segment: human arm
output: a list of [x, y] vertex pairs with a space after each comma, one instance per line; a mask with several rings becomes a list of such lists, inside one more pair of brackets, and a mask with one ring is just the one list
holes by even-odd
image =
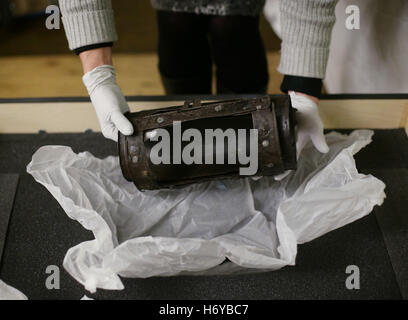
[[286, 0], [280, 2], [280, 8], [282, 37], [281, 58], [278, 71], [284, 74], [281, 90], [291, 95], [292, 105], [298, 110], [297, 115], [299, 127], [298, 144], [298, 152], [299, 154], [309, 138], [317, 149], [321, 152], [327, 152], [328, 148], [324, 140], [323, 129], [317, 108], [322, 86], [322, 80], [325, 76], [332, 28], [335, 21], [335, 7], [337, 0]]
[[114, 22], [114, 17], [111, 2], [110, 0], [59, 0], [65, 32], [68, 40], [69, 48], [79, 55], [84, 72], [83, 81], [86, 86], [97, 115], [103, 135], [108, 138], [116, 141], [118, 136], [118, 130], [125, 135], [129, 135], [133, 133], [133, 128], [131, 124], [123, 114], [129, 111], [128, 105], [116, 81], [116, 76], [112, 61], [112, 52], [111, 47], [117, 38]]

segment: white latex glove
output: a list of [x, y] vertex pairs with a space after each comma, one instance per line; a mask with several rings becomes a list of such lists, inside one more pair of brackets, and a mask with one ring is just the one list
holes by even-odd
[[[297, 109], [296, 115], [297, 125], [297, 140], [296, 144], [297, 158], [299, 158], [301, 152], [307, 143], [311, 141], [317, 150], [322, 153], [328, 153], [329, 148], [326, 142], [323, 130], [323, 125], [319, 115], [317, 106], [315, 102], [303, 95], [297, 94], [292, 91], [288, 93], [290, 95], [293, 108]], [[291, 169], [279, 175], [275, 176], [275, 180], [279, 181], [286, 177], [291, 171]]]
[[311, 141], [317, 150], [322, 153], [326, 153], [330, 150], [325, 140], [323, 124], [319, 115], [317, 106], [315, 102], [303, 95], [301, 95], [292, 91], [288, 93], [290, 95], [293, 108], [297, 109], [296, 115], [297, 123], [297, 141], [296, 146], [298, 158], [302, 150], [309, 141]]
[[96, 112], [100, 125], [103, 136], [109, 139], [116, 141], [118, 140], [118, 130], [125, 135], [129, 135], [133, 134], [133, 126], [123, 114], [129, 111], [129, 107], [118, 85], [117, 85], [115, 72], [113, 66], [109, 65], [103, 65], [95, 68], [91, 71], [85, 74], [82, 79], [87, 89]]

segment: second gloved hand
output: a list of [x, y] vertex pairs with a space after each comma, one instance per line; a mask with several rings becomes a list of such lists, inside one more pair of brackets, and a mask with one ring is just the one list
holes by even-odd
[[325, 139], [323, 125], [318, 112], [317, 104], [305, 95], [290, 91], [289, 94], [291, 98], [292, 107], [297, 110], [296, 114], [297, 126], [297, 141], [296, 145], [297, 155], [298, 159], [301, 152], [307, 143], [311, 141], [317, 150], [322, 153], [327, 153], [329, 149]]
[[118, 131], [125, 135], [129, 135], [133, 134], [133, 126], [124, 115], [124, 113], [129, 111], [129, 107], [118, 85], [117, 85], [115, 72], [113, 66], [109, 65], [95, 67], [92, 71], [86, 73], [83, 77], [83, 82], [87, 89], [96, 112], [100, 125], [102, 133], [105, 137], [115, 141], [118, 139]]
[[[292, 106], [297, 110], [296, 114], [297, 126], [297, 143], [296, 141], [297, 158], [299, 158], [301, 152], [308, 142], [311, 141], [317, 150], [322, 153], [327, 153], [329, 149], [325, 139], [322, 122], [319, 115], [317, 105], [313, 100], [302, 94], [291, 91], [289, 93], [291, 100]], [[290, 170], [279, 175], [275, 176], [275, 180], [279, 181], [286, 177], [290, 172]]]

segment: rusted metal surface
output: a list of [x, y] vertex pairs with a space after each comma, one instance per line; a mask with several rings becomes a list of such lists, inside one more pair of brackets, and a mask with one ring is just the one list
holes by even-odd
[[295, 124], [294, 110], [292, 109], [289, 96], [285, 95], [273, 95], [247, 99], [242, 99], [203, 103], [197, 100], [184, 102], [185, 105], [126, 114], [134, 127], [134, 134], [130, 136], [125, 136], [119, 133], [118, 145], [119, 149], [120, 163], [124, 177], [129, 181], [133, 181], [139, 190], [167, 188], [205, 181], [232, 178], [240, 178], [239, 171], [240, 164], [160, 164], [156, 165], [151, 162], [149, 156], [152, 147], [155, 143], [146, 139], [146, 132], [159, 128], [164, 128], [171, 130], [174, 121], [180, 121], [183, 129], [194, 128], [202, 132], [206, 129], [214, 129], [219, 128], [223, 130], [232, 128], [236, 133], [238, 129], [258, 129], [258, 172], [254, 175], [275, 175], [290, 169], [296, 169], [296, 156], [294, 128]]

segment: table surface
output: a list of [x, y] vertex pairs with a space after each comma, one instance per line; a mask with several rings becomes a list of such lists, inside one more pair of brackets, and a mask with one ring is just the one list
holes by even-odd
[[[83, 241], [93, 238], [92, 234], [86, 230], [77, 222], [69, 219], [57, 202], [47, 190], [26, 173], [26, 166], [31, 160], [32, 154], [42, 145], [69, 145], [76, 152], [87, 150], [99, 157], [117, 154], [116, 145], [104, 139], [99, 133], [63, 134], [16, 134], [0, 135], [0, 279], [22, 291], [31, 299], [79, 299], [85, 294], [97, 299], [311, 299], [408, 299], [408, 139], [403, 129], [389, 130], [376, 130], [372, 143], [356, 155], [357, 166], [361, 172], [374, 175], [385, 182], [387, 198], [381, 207], [376, 207], [370, 215], [298, 247], [296, 266], [286, 267], [277, 271], [255, 274], [228, 276], [192, 276], [158, 277], [143, 279], [123, 279], [125, 289], [121, 291], [98, 290], [96, 294], [91, 295], [64, 270], [62, 263], [68, 249]], [[348, 265], [357, 265], [360, 270], [361, 281], [359, 290], [348, 290], [344, 284], [348, 275], [345, 271]], [[45, 285], [47, 275], [45, 271], [48, 265], [60, 266], [60, 290], [48, 290]]]

